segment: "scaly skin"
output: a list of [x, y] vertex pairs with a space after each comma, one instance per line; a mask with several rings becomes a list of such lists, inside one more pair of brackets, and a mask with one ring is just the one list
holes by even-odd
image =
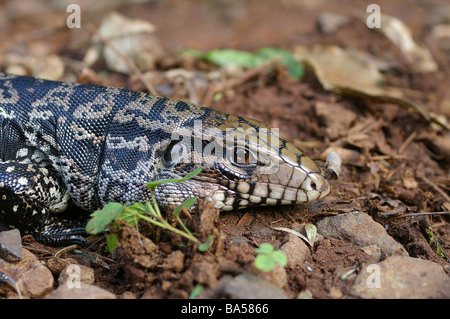
[[[228, 114], [189, 103], [119, 88], [56, 82], [0, 73], [0, 222], [37, 235], [41, 241], [57, 244], [81, 241], [80, 237], [81, 229], [56, 222], [48, 214], [62, 212], [72, 203], [83, 210], [92, 211], [109, 202], [143, 202], [152, 198], [146, 184], [151, 181], [169, 178], [180, 178], [198, 167], [203, 167], [202, 172], [193, 179], [180, 183], [168, 183], [155, 188], [157, 204], [162, 208], [179, 203], [192, 196], [215, 201], [215, 208], [226, 211], [257, 205], [275, 205], [308, 202], [322, 198], [330, 192], [330, 186], [321, 169], [309, 158], [294, 146], [278, 136], [277, 131], [256, 120]], [[69, 229], [61, 230], [64, 225]]]

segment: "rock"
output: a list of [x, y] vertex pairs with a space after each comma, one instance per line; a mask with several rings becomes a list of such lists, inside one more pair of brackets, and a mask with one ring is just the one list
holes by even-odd
[[259, 223], [256, 223], [251, 226], [250, 230], [253, 235], [253, 236], [257, 237], [258, 236], [270, 238], [275, 234], [275, 231], [271, 228]]
[[334, 216], [326, 217], [317, 223], [318, 232], [324, 236], [348, 241], [358, 246], [363, 247], [374, 245], [378, 246], [381, 251], [381, 257], [384, 259], [389, 256], [397, 255], [404, 256], [408, 256], [408, 254], [404, 247], [395, 241], [392, 237], [388, 235], [383, 226], [373, 220], [368, 214], [361, 212], [352, 212]]
[[305, 289], [305, 290], [300, 291], [297, 296], [296, 298], [299, 299], [313, 299], [313, 295], [310, 290]]
[[78, 280], [84, 283], [89, 284], [94, 284], [95, 280], [94, 270], [91, 268], [86, 266], [75, 264], [71, 264], [66, 267], [60, 274], [58, 280], [59, 286], [64, 285], [69, 282], [73, 282]]
[[323, 33], [329, 34], [334, 32], [341, 26], [348, 22], [349, 19], [346, 17], [335, 13], [329, 12], [323, 12], [318, 16], [317, 23], [318, 30]]
[[61, 285], [55, 290], [45, 296], [45, 299], [116, 299], [115, 295], [108, 291], [99, 287], [81, 282], [78, 288], [76, 287], [71, 288], [69, 285]]
[[382, 257], [381, 250], [377, 245], [368, 245], [370, 246], [366, 246], [362, 247], [363, 251], [367, 254], [371, 256], [377, 261], [381, 261], [381, 255]]
[[246, 237], [242, 236], [231, 236], [229, 240], [230, 244], [236, 245], [237, 246], [244, 245], [248, 245], [250, 244], [250, 240]]
[[[14, 279], [17, 283], [23, 297], [38, 298], [44, 295], [53, 289], [54, 279], [52, 274], [49, 269], [42, 264], [34, 255], [27, 250], [23, 248], [22, 253], [23, 258], [20, 262], [12, 263], [7, 262], [0, 259], [0, 272], [2, 272]], [[1, 285], [0, 289], [2, 289]]]
[[271, 271], [263, 271], [256, 269], [256, 274], [257, 276], [262, 278], [276, 286], [276, 287], [281, 288], [285, 287], [288, 283], [288, 279], [286, 271], [284, 267], [279, 264], [276, 264]]
[[77, 264], [77, 262], [72, 258], [64, 258], [55, 257], [53, 256], [48, 259], [46, 263], [47, 266], [54, 275], [58, 276], [71, 264]]
[[[355, 296], [368, 299], [383, 299], [387, 298], [416, 299], [421, 299], [450, 298], [450, 279], [439, 264], [416, 258], [400, 256], [392, 256], [375, 265], [379, 266], [378, 271], [376, 266], [370, 265], [366, 265], [358, 275], [351, 289], [350, 293]], [[376, 276], [377, 271], [379, 274], [379, 281], [377, 281]]]
[[293, 234], [289, 234], [285, 237], [289, 240], [280, 247], [280, 250], [284, 252], [288, 259], [287, 267], [293, 268], [299, 265], [304, 263], [310, 256], [310, 251], [306, 243], [301, 239]]
[[0, 232], [0, 258], [2, 258], [12, 262], [22, 259], [22, 244], [20, 232], [18, 229], [11, 229], [13, 230], [4, 231]]
[[237, 299], [288, 299], [284, 291], [261, 278], [257, 276], [245, 274], [242, 274], [235, 277], [230, 280], [223, 282], [222, 291], [228, 298]]

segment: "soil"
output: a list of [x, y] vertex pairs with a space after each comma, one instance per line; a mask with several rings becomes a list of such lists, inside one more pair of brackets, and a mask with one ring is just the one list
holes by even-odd
[[[199, 86], [161, 82], [154, 85], [161, 95], [192, 101], [234, 114], [258, 119], [271, 127], [281, 128], [279, 133], [313, 159], [323, 159], [322, 155], [336, 140], [345, 141], [342, 147], [358, 155], [358, 161], [345, 158], [339, 179], [333, 181], [331, 194], [320, 202], [295, 206], [256, 208], [220, 214], [205, 204], [198, 215], [184, 212], [182, 218], [201, 243], [213, 236], [213, 244], [205, 253], [175, 234], [141, 224], [138, 230], [124, 225], [119, 233], [119, 247], [112, 253], [107, 252], [105, 236], [90, 238], [92, 244], [80, 254], [66, 253], [71, 258], [95, 269], [96, 284], [123, 298], [188, 298], [196, 286], [202, 285], [205, 297], [223, 297], [214, 290], [221, 279], [245, 273], [262, 274], [254, 267], [255, 249], [262, 243], [271, 243], [277, 250], [286, 240], [286, 234], [272, 229], [277, 226], [291, 228], [299, 224], [314, 223], [325, 216], [354, 211], [364, 211], [385, 227], [389, 235], [405, 247], [409, 255], [439, 263], [450, 274], [448, 257], [439, 255], [425, 230], [431, 227], [445, 254], [450, 256], [450, 218], [448, 214], [422, 214], [428, 212], [449, 212], [450, 160], [449, 132], [421, 117], [416, 111], [392, 103], [337, 94], [324, 89], [313, 70], [308, 69], [300, 82], [289, 77], [284, 69], [279, 67], [267, 72], [258, 72], [242, 81], [242, 72], [235, 75], [239, 85], [228, 87], [219, 101], [213, 99], [214, 82]], [[416, 41], [426, 44], [438, 66], [438, 70], [430, 73], [414, 73], [401, 51], [381, 34], [367, 28], [354, 13], [364, 14], [370, 1], [285, 1], [157, 1], [146, 4], [117, 4], [115, 9], [126, 16], [150, 21], [158, 30], [154, 33], [164, 52], [149, 74], [161, 74], [170, 70], [182, 69], [203, 74], [220, 68], [201, 61], [175, 54], [183, 48], [204, 51], [227, 48], [256, 52], [260, 48], [269, 46], [291, 50], [297, 45], [332, 44], [344, 48], [354, 48], [394, 65], [385, 74], [390, 84], [402, 88], [411, 100], [424, 106], [427, 112], [450, 119], [450, 48], [442, 46], [430, 36], [431, 26], [450, 23], [448, 18], [436, 22], [436, 13], [446, 1], [377, 1], [383, 13], [397, 17], [409, 27]], [[105, 64], [97, 63], [88, 69], [81, 67], [80, 63], [89, 46], [89, 40], [107, 10], [91, 7], [82, 13], [82, 29], [74, 31], [51, 22], [68, 16], [64, 9], [54, 7], [52, 2], [36, 1], [20, 5], [20, 0], [0, 4], [0, 11], [7, 19], [6, 27], [0, 28], [0, 70], [5, 71], [11, 64], [11, 55], [16, 55], [16, 65], [26, 65], [20, 62], [51, 53], [63, 59], [65, 66], [63, 79], [110, 85], [146, 91], [146, 87], [133, 71], [130, 76], [111, 71], [104, 76]], [[361, 248], [343, 240], [323, 238], [312, 247], [310, 257], [303, 265], [285, 269], [287, 283], [281, 287], [289, 298], [296, 298], [301, 291], [309, 290], [314, 298], [353, 298], [349, 293], [354, 279], [342, 280], [341, 275], [352, 266], [357, 268], [372, 259]], [[329, 33], [322, 33], [317, 26], [318, 16], [324, 12], [331, 12], [347, 17], [346, 23]], [[54, 250], [39, 244], [27, 237], [24, 245], [45, 262]], [[317, 107], [322, 104], [336, 106], [337, 111]], [[34, 6], [41, 7], [35, 14]]]

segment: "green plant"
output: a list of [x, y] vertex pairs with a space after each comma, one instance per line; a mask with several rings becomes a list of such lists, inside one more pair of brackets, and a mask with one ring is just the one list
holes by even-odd
[[445, 257], [445, 255], [444, 251], [441, 246], [439, 241], [435, 235], [433, 230], [431, 226], [430, 226], [425, 230], [428, 236], [429, 236], [430, 244], [434, 244], [436, 247], [436, 251], [441, 257]]
[[[86, 226], [86, 231], [90, 234], [97, 234], [106, 230], [109, 225], [117, 218], [124, 221], [134, 227], [140, 220], [144, 220], [157, 226], [175, 233], [186, 238], [194, 243], [199, 241], [188, 229], [181, 220], [179, 216], [179, 211], [183, 208], [189, 209], [195, 202], [197, 198], [193, 197], [186, 200], [180, 205], [174, 209], [173, 214], [182, 228], [181, 230], [169, 224], [167, 220], [162, 215], [156, 201], [154, 193], [154, 188], [165, 183], [175, 183], [182, 182], [194, 177], [201, 172], [202, 168], [198, 168], [180, 179], [167, 179], [148, 183], [147, 186], [151, 192], [152, 202], [147, 201], [144, 203], [124, 204], [113, 202], [106, 204], [102, 209], [98, 210], [91, 214], [91, 218]], [[110, 252], [116, 248], [117, 237], [114, 234], [110, 233], [107, 240], [107, 246]]]
[[[183, 53], [194, 57], [200, 59], [213, 63], [222, 67], [226, 67], [235, 66], [250, 69], [260, 66], [277, 58], [279, 59], [278, 64], [285, 68], [292, 77], [300, 81], [304, 74], [304, 66], [296, 60], [291, 52], [283, 49], [271, 47], [266, 47], [261, 49], [255, 53], [230, 49], [215, 49], [205, 53], [195, 50], [184, 50]], [[219, 95], [214, 97], [216, 98], [220, 99]]]
[[204, 291], [204, 286], [203, 286], [199, 284], [197, 284], [193, 289], [190, 294], [189, 297], [189, 299], [195, 299], [200, 293]]
[[287, 265], [287, 257], [283, 252], [279, 250], [275, 250], [272, 244], [268, 243], [264, 243], [254, 250], [259, 255], [255, 258], [254, 263], [255, 267], [263, 271], [270, 271], [274, 268], [277, 263], [284, 267]]

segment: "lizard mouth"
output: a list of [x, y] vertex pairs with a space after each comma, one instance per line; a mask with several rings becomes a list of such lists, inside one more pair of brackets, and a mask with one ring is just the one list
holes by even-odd
[[[256, 181], [249, 181], [243, 180], [235, 182], [231, 180], [225, 188], [220, 187], [213, 192], [210, 198], [216, 201], [215, 208], [225, 211], [229, 211], [247, 207], [256, 206], [287, 205], [314, 201], [325, 197], [330, 191], [330, 186], [327, 180], [323, 176], [321, 172], [310, 172], [305, 174], [304, 172], [297, 174], [294, 171], [290, 180], [283, 180], [278, 183], [264, 182], [264, 177]], [[271, 176], [272, 180], [275, 177]]]

